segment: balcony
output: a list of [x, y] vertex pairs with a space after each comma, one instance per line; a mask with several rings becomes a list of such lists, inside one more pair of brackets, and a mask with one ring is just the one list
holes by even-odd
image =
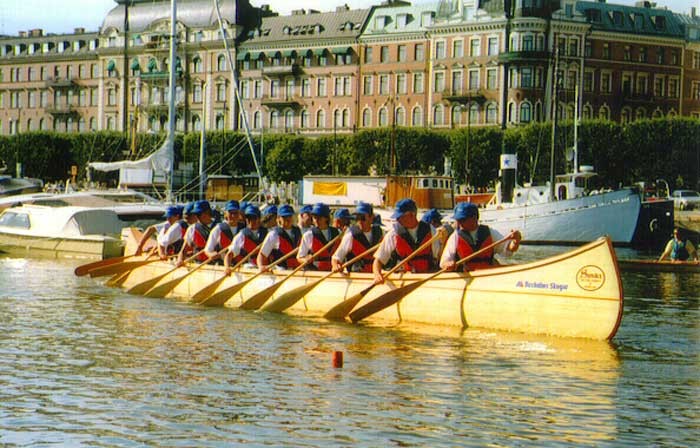
[[449, 90], [443, 90], [442, 98], [453, 103], [467, 104], [472, 101], [483, 103], [485, 99], [484, 95], [481, 89], [469, 89]]
[[74, 116], [79, 115], [77, 111], [73, 106], [65, 105], [56, 105], [58, 106], [53, 106], [46, 109], [48, 113], [54, 116]]
[[265, 76], [271, 77], [292, 76], [296, 76], [301, 73], [301, 69], [299, 64], [293, 63], [295, 64], [284, 65], [280, 65], [266, 66], [262, 68], [262, 74]]
[[[149, 72], [141, 72], [140, 76], [142, 80], [155, 81], [162, 81], [167, 82], [169, 78], [169, 71], [151, 71]], [[181, 78], [183, 74], [182, 70], [178, 67], [176, 70], [176, 77]]]
[[550, 52], [544, 51], [525, 50], [523, 51], [519, 51], [503, 52], [499, 54], [498, 59], [500, 63], [516, 64], [519, 63], [547, 62], [550, 56]]
[[283, 108], [288, 107], [297, 108], [302, 106], [302, 101], [298, 96], [294, 95], [290, 95], [275, 97], [264, 95], [261, 99], [261, 105], [274, 108]]
[[45, 87], [56, 90], [57, 89], [68, 89], [72, 88], [77, 84], [71, 79], [57, 77], [53, 78], [50, 78], [45, 81]]

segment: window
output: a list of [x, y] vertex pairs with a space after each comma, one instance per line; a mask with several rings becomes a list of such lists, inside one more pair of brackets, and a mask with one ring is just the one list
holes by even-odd
[[439, 126], [444, 124], [444, 107], [440, 104], [439, 104], [434, 107], [433, 118], [433, 124]]
[[640, 47], [639, 50], [639, 62], [647, 62], [647, 51], [646, 47]]
[[396, 75], [396, 93], [401, 94], [406, 94], [407, 92], [407, 78], [406, 74], [402, 73], [400, 73]]
[[486, 69], [487, 79], [487, 89], [492, 90], [498, 89], [497, 88], [497, 70], [496, 68]]
[[654, 81], [654, 96], [659, 97], [660, 97], [664, 96], [665, 78], [662, 76], [655, 76]]
[[368, 46], [368, 47], [365, 48], [364, 58], [364, 62], [367, 63], [371, 63], [372, 61], [373, 52], [373, 48]]
[[378, 125], [381, 127], [386, 127], [388, 124], [388, 112], [386, 107], [381, 107], [378, 114]]
[[325, 128], [326, 126], [326, 115], [324, 110], [321, 109], [317, 112], [316, 117], [316, 127], [319, 128]]
[[591, 58], [593, 54], [592, 46], [592, 42], [591, 41], [587, 41], [585, 42], [584, 51], [584, 56], [588, 58]]
[[373, 76], [364, 76], [363, 79], [363, 94], [366, 95], [372, 95], [373, 93]]
[[423, 61], [425, 57], [425, 49], [424, 44], [416, 44], [415, 49], [415, 61]]
[[593, 72], [588, 70], [584, 71], [583, 88], [584, 92], [592, 92], [593, 90]]
[[438, 92], [438, 93], [442, 92], [445, 88], [445, 76], [444, 72], [435, 72], [434, 77], [434, 92]]
[[569, 44], [568, 55], [571, 56], [578, 56], [578, 39], [573, 38], [569, 40]]
[[216, 100], [220, 102], [226, 101], [227, 93], [227, 85], [224, 83], [218, 83], [216, 86]]
[[532, 113], [531, 104], [527, 102], [523, 102], [525, 103], [521, 103], [520, 110], [520, 120], [518, 120], [522, 123], [528, 123], [530, 122], [532, 117]]
[[470, 39], [470, 56], [472, 57], [476, 57], [481, 56], [481, 40], [478, 38], [474, 39]]
[[486, 107], [486, 123], [491, 124], [493, 124], [497, 122], [497, 107], [495, 103], [491, 102]]
[[657, 63], [660, 64], [664, 64], [665, 58], [665, 52], [664, 48], [660, 47], [657, 50]]
[[193, 60], [192, 64], [193, 68], [193, 72], [197, 73], [201, 73], [203, 70], [203, 64], [201, 58], [197, 57], [196, 56]]
[[224, 130], [225, 126], [225, 119], [223, 114], [219, 112], [216, 116], [215, 121], [215, 126], [216, 130]]
[[262, 115], [260, 111], [256, 111], [253, 115], [253, 127], [254, 129], [258, 129], [262, 128]]
[[389, 92], [389, 75], [384, 74], [379, 76], [379, 94], [382, 95], [387, 95]]
[[604, 43], [603, 45], [602, 54], [602, 58], [605, 59], [610, 59], [610, 47], [609, 43]]
[[460, 124], [461, 122], [461, 114], [462, 110], [460, 105], [458, 105], [452, 108], [451, 119], [451, 123], [453, 127]]
[[479, 123], [479, 105], [476, 103], [472, 103], [469, 108], [468, 119], [468, 124], [475, 123]]
[[383, 63], [389, 62], [389, 47], [387, 46], [381, 46], [380, 49], [380, 62]]
[[496, 37], [489, 37], [488, 40], [488, 55], [497, 55], [498, 53], [498, 38]]
[[639, 94], [643, 94], [643, 95], [647, 94], [648, 90], [648, 79], [646, 74], [638, 74], [637, 77], [636, 92]]
[[675, 50], [671, 52], [671, 65], [677, 65], [678, 63], [678, 51]]
[[611, 75], [612, 77], [611, 73], [607, 72], [602, 72], [601, 75], [600, 88], [601, 92], [606, 93], [610, 93], [612, 90]]
[[227, 70], [226, 65], [226, 59], [224, 55], [219, 55], [217, 58], [217, 71], [221, 72]]
[[524, 88], [529, 88], [533, 87], [532, 82], [532, 68], [530, 67], [523, 67], [521, 70], [521, 86]]
[[457, 40], [453, 41], [453, 53], [452, 57], [455, 58], [462, 58], [464, 55], [464, 51], [463, 47], [464, 45], [464, 41], [460, 39], [461, 40]]
[[310, 79], [308, 78], [304, 78], [303, 80], [302, 78], [301, 92], [301, 96], [304, 97], [310, 97], [311, 95]]
[[523, 41], [522, 39], [523, 45], [523, 51], [533, 51], [534, 49], [534, 36], [530, 34], [523, 36]]
[[470, 69], [469, 72], [469, 90], [475, 90], [479, 89], [480, 85], [480, 74], [479, 69]]
[[445, 42], [443, 41], [437, 41], [435, 44], [435, 58], [438, 59], [443, 59], [446, 57], [445, 50]]
[[396, 108], [395, 113], [395, 123], [400, 126], [404, 126], [406, 121], [406, 113], [404, 108], [400, 106]]
[[280, 94], [280, 81], [278, 80], [271, 80], [270, 83], [270, 97], [273, 98], [279, 98]]
[[415, 107], [412, 111], [412, 121], [411, 121], [413, 126], [422, 126], [423, 124], [423, 116], [422, 109], [419, 107]]
[[193, 103], [201, 103], [202, 101], [202, 85], [200, 84], [195, 84], [193, 87]]
[[406, 45], [399, 45], [397, 49], [398, 53], [398, 61], [401, 62], [405, 62], [407, 59], [407, 52]]
[[305, 109], [301, 112], [300, 119], [300, 126], [302, 129], [309, 128], [310, 124], [310, 115], [309, 110]]
[[414, 73], [413, 76], [413, 92], [416, 93], [423, 93], [424, 91], [423, 73]]
[[631, 61], [631, 47], [629, 46], [625, 46], [624, 49], [624, 53], [623, 57], [625, 61]]
[[326, 78], [318, 78], [317, 83], [317, 96], [321, 96], [323, 97], [327, 96], [327, 89]]
[[284, 120], [285, 130], [290, 130], [294, 128], [294, 114], [292, 110], [287, 110], [285, 113]]
[[691, 86], [691, 97], [689, 98], [696, 100], [700, 100], [700, 81], [692, 81]]
[[273, 128], [279, 128], [279, 111], [275, 110], [272, 110], [270, 114], [270, 127]]
[[679, 80], [676, 78], [669, 78], [668, 85], [668, 96], [673, 98], [677, 98], [679, 95]]
[[367, 127], [371, 126], [371, 111], [368, 107], [363, 110], [362, 119], [362, 125], [363, 127]]
[[107, 105], [110, 106], [115, 106], [116, 104], [116, 89], [112, 87], [110, 87], [107, 92], [108, 94], [107, 101]]

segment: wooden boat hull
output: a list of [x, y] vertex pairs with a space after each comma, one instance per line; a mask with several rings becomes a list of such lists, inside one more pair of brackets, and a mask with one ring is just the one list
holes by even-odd
[[[612, 244], [606, 237], [566, 253], [532, 263], [506, 266], [469, 273], [447, 273], [437, 277], [406, 296], [396, 304], [367, 318], [368, 323], [383, 325], [409, 324], [413, 323], [465, 327], [474, 327], [568, 337], [578, 337], [605, 340], [614, 337], [621, 321], [623, 305], [622, 285]], [[285, 312], [296, 315], [321, 316], [334, 306], [372, 284], [372, 277], [369, 273], [331, 276]], [[207, 266], [190, 275], [173, 289], [167, 296], [188, 300], [197, 292], [223, 276], [223, 267]], [[260, 275], [231, 297], [226, 306], [237, 307], [253, 295], [286, 276], [288, 271]], [[172, 270], [172, 264], [157, 262], [135, 269], [121, 285], [127, 289], [139, 283]], [[395, 275], [385, 283], [372, 289], [357, 306], [363, 305], [391, 289], [425, 278], [425, 274], [408, 274]], [[273, 295], [273, 299], [288, 291], [319, 279], [325, 272], [306, 271], [287, 280]], [[249, 278], [256, 270], [244, 269], [222, 282], [217, 292]], [[182, 267], [165, 276], [158, 284], [183, 276], [188, 270]]]
[[619, 266], [621, 271], [630, 272], [662, 272], [700, 274], [700, 262], [689, 261], [685, 262], [678, 261], [676, 262], [672, 261], [642, 260], [635, 260], [629, 259], [627, 260], [619, 260]]

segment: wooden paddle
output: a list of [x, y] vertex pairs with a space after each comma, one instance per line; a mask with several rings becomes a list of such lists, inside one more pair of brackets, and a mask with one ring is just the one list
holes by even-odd
[[[396, 303], [425, 283], [442, 274], [448, 270], [444, 268], [423, 279], [413, 282], [406, 286], [400, 287], [385, 293], [356, 310], [350, 313], [350, 318], [353, 322], [357, 322], [390, 306]], [[455, 266], [458, 266], [504, 242], [512, 238], [514, 232], [512, 232], [505, 237], [463, 258], [456, 262]]]
[[125, 272], [130, 271], [146, 264], [161, 261], [159, 257], [153, 258], [153, 256], [158, 254], [155, 252], [150, 252], [145, 259], [133, 261], [127, 261], [117, 264], [104, 266], [93, 269], [88, 272], [88, 275], [93, 278], [124, 273]]
[[[348, 315], [361, 299], [379, 283], [375, 282], [359, 292], [336, 305], [324, 314], [324, 318], [332, 320], [342, 320]], [[437, 239], [442, 235], [438, 232], [429, 240], [424, 243], [382, 276], [384, 278], [386, 278], [397, 271], [422, 251], [431, 245]]]
[[[131, 294], [143, 294], [149, 290], [154, 286], [162, 279], [171, 273], [180, 268], [180, 266], [177, 266], [172, 269], [162, 274], [133, 286], [126, 291]], [[185, 264], [194, 260], [205, 251], [201, 250], [184, 261]]]
[[151, 298], [164, 297], [187, 277], [207, 265], [214, 260], [218, 259], [228, 248], [224, 248], [215, 255], [209, 258], [190, 270], [185, 274], [177, 278], [168, 281], [162, 284], [154, 286], [143, 294], [146, 296]]
[[[292, 306], [322, 282], [340, 271], [332, 271], [315, 281], [301, 286], [300, 286], [284, 293], [269, 303], [262, 307], [262, 311], [281, 312]], [[341, 265], [341, 271], [377, 249], [381, 243], [379, 243]]]
[[276, 292], [283, 283], [311, 262], [324, 251], [333, 245], [338, 239], [342, 237], [343, 233], [339, 233], [336, 237], [332, 239], [326, 244], [313, 254], [311, 254], [311, 259], [302, 263], [289, 274], [269, 287], [262, 290], [252, 296], [243, 303], [240, 307], [241, 309], [252, 310], [257, 310]]
[[[242, 281], [212, 295], [199, 302], [200, 305], [211, 306], [221, 306], [225, 303], [237, 292], [258, 276], [266, 271], [260, 271], [247, 279]], [[290, 257], [296, 254], [298, 247], [297, 247], [266, 267], [271, 268], [281, 263]]]
[[[191, 297], [191, 301], [196, 302], [200, 302], [206, 299], [214, 293], [218, 287], [225, 279], [230, 276], [225, 273], [221, 277], [202, 289], [196, 293]], [[236, 271], [254, 255], [259, 251], [263, 244], [261, 243], [256, 247], [242, 259], [231, 268], [231, 272]]]
[[127, 255], [129, 256], [124, 256], [106, 259], [82, 265], [75, 268], [74, 273], [77, 276], [83, 276], [87, 275], [89, 271], [123, 262], [128, 259], [135, 257], [137, 255]]

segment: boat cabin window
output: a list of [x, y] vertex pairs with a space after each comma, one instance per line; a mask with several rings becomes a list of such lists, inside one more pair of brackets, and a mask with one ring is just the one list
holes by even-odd
[[432, 187], [434, 188], [438, 188], [438, 183], [437, 179], [433, 179], [432, 182]]
[[30, 229], [30, 223], [28, 215], [19, 213], [11, 212], [9, 211], [0, 216], [0, 226], [16, 228]]
[[567, 190], [566, 186], [562, 185], [563, 186], [559, 186], [558, 191], [558, 195], [557, 193], [558, 200], [563, 200], [567, 199]]
[[422, 179], [422, 187], [425, 188], [429, 188], [429, 179]]

